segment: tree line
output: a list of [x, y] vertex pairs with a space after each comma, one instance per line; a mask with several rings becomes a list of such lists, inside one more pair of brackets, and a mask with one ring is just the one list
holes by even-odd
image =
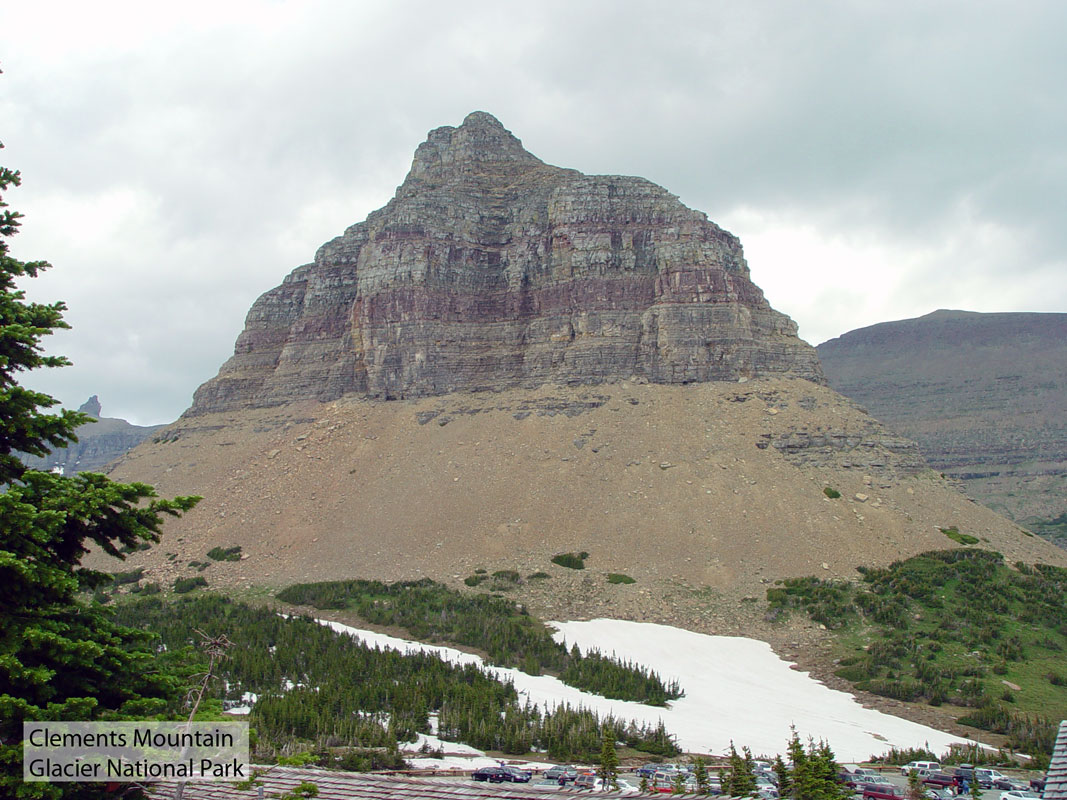
[[584, 655], [575, 647], [569, 649], [553, 639], [551, 630], [521, 605], [507, 599], [485, 594], [465, 594], [428, 579], [387, 584], [378, 581], [354, 580], [297, 584], [280, 591], [276, 597], [283, 602], [322, 609], [349, 609], [370, 624], [401, 627], [419, 641], [467, 646], [486, 652], [490, 664], [517, 668], [531, 675], [550, 673], [571, 686], [605, 697], [661, 706], [684, 695], [676, 680], [665, 683], [655, 672], [639, 665], [594, 651]]

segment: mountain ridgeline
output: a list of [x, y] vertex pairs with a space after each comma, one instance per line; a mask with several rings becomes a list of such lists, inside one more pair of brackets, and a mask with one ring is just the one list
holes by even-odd
[[1067, 313], [981, 313], [941, 310], [919, 318], [885, 323], [853, 331], [816, 348], [831, 386], [864, 406], [877, 418], [918, 443], [930, 465], [962, 483], [968, 493], [985, 504], [1048, 538], [1067, 543], [1067, 386]]
[[64, 448], [58, 448], [46, 457], [23, 455], [22, 460], [29, 468], [45, 471], [60, 469], [67, 473], [84, 472], [103, 472], [107, 466], [149, 437], [163, 426], [136, 426], [123, 419], [103, 417], [101, 405], [97, 396], [93, 395], [77, 410], [90, 416], [92, 420], [76, 428], [77, 441]]

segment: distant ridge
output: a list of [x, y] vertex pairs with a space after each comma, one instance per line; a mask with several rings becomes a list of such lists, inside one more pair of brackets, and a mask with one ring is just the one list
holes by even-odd
[[103, 472], [109, 464], [135, 447], [163, 426], [135, 426], [123, 419], [103, 417], [101, 404], [97, 396], [93, 395], [77, 410], [96, 419], [76, 429], [78, 441], [56, 450], [48, 456], [41, 458], [24, 454], [22, 461], [32, 468], [46, 471], [61, 468], [66, 474], [87, 471]]
[[915, 441], [932, 466], [962, 481], [970, 495], [1021, 523], [1038, 525], [1067, 511], [1067, 313], [984, 313], [942, 309], [918, 318], [884, 323], [852, 331], [817, 347], [827, 377], [834, 388], [865, 406], [874, 416]]

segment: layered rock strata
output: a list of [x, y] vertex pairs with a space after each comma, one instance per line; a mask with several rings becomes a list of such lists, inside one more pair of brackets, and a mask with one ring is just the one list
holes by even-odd
[[1031, 525], [1067, 513], [1067, 313], [982, 313], [940, 310], [919, 318], [885, 323], [853, 331], [817, 347], [831, 386], [869, 409], [871, 413], [901, 434], [917, 441], [923, 454], [933, 467], [960, 481], [970, 495], [1023, 524]]
[[409, 175], [388, 204], [319, 249], [314, 262], [300, 267], [253, 305], [232, 356], [215, 378], [201, 386], [187, 415], [281, 404], [304, 399], [327, 401], [351, 394], [387, 399], [536, 386], [544, 383], [591, 384], [627, 378], [674, 384], [777, 375], [824, 381], [814, 349], [798, 338], [795, 323], [772, 309], [750, 278], [739, 241], [657, 185], [636, 177], [590, 176], [542, 163], [492, 116], [475, 111], [458, 128], [438, 127], [417, 149]]

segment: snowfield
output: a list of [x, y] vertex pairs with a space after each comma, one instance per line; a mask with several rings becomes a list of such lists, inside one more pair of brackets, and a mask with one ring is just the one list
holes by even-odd
[[[501, 680], [511, 680], [519, 694], [548, 709], [563, 702], [654, 725], [661, 719], [684, 751], [724, 755], [729, 749], [731, 739], [739, 750], [747, 745], [756, 756], [783, 753], [793, 724], [802, 738], [826, 739], [840, 762], [857, 762], [890, 749], [925, 746], [939, 754], [952, 744], [969, 742], [953, 735], [861, 706], [853, 695], [828, 688], [775, 655], [768, 644], [753, 639], [699, 634], [663, 625], [606, 619], [581, 622], [551, 622], [557, 639], [582, 650], [596, 649], [654, 670], [665, 682], [676, 678], [686, 695], [665, 708], [603, 698], [580, 691], [548, 676], [530, 676], [518, 670], [485, 665], [480, 657], [449, 648], [401, 639], [323, 620], [319, 623], [374, 646], [406, 652], [431, 652], [454, 664], [478, 664]], [[444, 743], [445, 753], [460, 753], [466, 746]]]

